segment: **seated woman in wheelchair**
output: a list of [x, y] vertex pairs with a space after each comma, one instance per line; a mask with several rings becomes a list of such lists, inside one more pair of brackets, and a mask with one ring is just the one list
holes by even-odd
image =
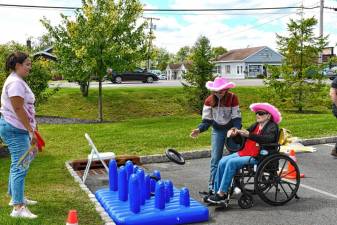
[[227, 200], [228, 190], [235, 175], [237, 170], [248, 164], [256, 164], [257, 162], [255, 158], [260, 154], [260, 145], [267, 144], [276, 143], [278, 139], [278, 125], [281, 121], [282, 117], [278, 109], [274, 106], [268, 103], [256, 103], [250, 105], [250, 109], [256, 114], [256, 122], [246, 130], [239, 130], [235, 128], [230, 129], [227, 135], [232, 137], [239, 135], [246, 138], [243, 148], [237, 152], [223, 157], [219, 162], [214, 182], [214, 194], [209, 196], [206, 201], [217, 204]]

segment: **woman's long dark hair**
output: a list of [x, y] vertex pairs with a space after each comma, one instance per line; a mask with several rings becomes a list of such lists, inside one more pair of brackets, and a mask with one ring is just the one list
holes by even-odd
[[[212, 99], [210, 103], [211, 106], [214, 107], [218, 105], [219, 100], [217, 96], [216, 97], [215, 93], [212, 93]], [[225, 94], [220, 100], [220, 102], [224, 102], [222, 103], [224, 104], [227, 94], [228, 96], [228, 92], [227, 90]]]
[[15, 67], [17, 63], [22, 64], [29, 56], [29, 55], [23, 52], [14, 52], [7, 57], [5, 67], [6, 71], [15, 71]]

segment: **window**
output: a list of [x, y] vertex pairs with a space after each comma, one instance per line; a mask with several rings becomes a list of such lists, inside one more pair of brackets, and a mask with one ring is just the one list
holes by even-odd
[[240, 74], [240, 66], [237, 66], [237, 74]]
[[241, 75], [243, 72], [243, 66], [240, 66]]
[[221, 66], [220, 65], [216, 65], [214, 68], [213, 72], [218, 75], [222, 74], [221, 73]]
[[229, 74], [230, 74], [231, 70], [230, 72], [231, 68], [230, 70], [230, 65], [226, 65], [226, 73]]

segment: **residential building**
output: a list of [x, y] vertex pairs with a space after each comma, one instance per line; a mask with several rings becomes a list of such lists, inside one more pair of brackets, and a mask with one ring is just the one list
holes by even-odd
[[169, 64], [166, 69], [167, 79], [168, 80], [178, 80], [182, 79], [182, 75], [186, 73], [190, 68], [192, 63], [190, 62], [185, 62], [183, 63], [173, 64]]
[[218, 57], [215, 62], [215, 68], [214, 72], [219, 76], [232, 79], [256, 78], [258, 75], [262, 75], [266, 76], [267, 72], [266, 65], [271, 65], [278, 66], [282, 64], [283, 55], [266, 46], [261, 46], [259, 47], [253, 47], [241, 49], [235, 49], [228, 52]]

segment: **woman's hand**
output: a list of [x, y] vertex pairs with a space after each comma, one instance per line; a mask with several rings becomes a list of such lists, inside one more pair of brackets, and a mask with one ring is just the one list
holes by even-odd
[[31, 145], [36, 145], [37, 143], [37, 138], [34, 132], [29, 132], [29, 134], [31, 141]]
[[249, 135], [249, 131], [245, 130], [239, 130], [237, 131], [241, 136], [246, 137], [250, 136]]
[[191, 132], [190, 137], [195, 138], [200, 134], [200, 130], [199, 129], [195, 129]]
[[237, 135], [238, 135], [238, 129], [234, 127], [232, 128], [229, 130], [228, 129], [227, 136], [228, 137], [233, 137]]

